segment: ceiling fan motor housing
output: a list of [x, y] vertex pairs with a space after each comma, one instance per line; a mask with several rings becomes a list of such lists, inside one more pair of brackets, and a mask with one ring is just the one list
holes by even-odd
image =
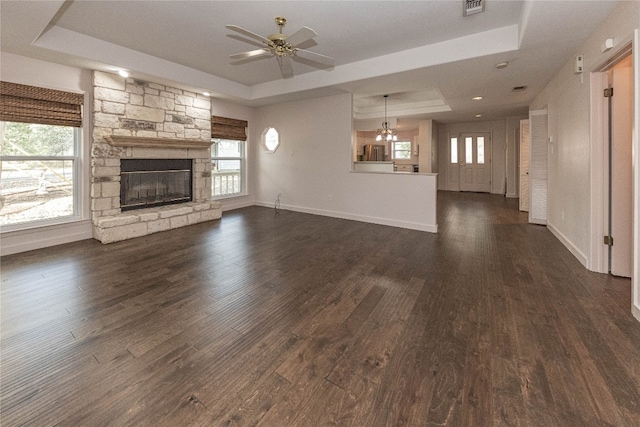
[[273, 48], [277, 56], [286, 56], [295, 54], [294, 47], [286, 42], [287, 35], [280, 33], [272, 34], [267, 37], [270, 41], [269, 46]]
[[292, 42], [287, 42], [287, 35], [283, 33], [283, 28], [287, 21], [285, 17], [275, 17], [275, 23], [279, 28], [279, 32], [265, 37], [259, 35], [243, 28], [233, 25], [227, 25], [226, 28], [233, 30], [251, 38], [258, 40], [267, 45], [268, 48], [259, 49], [247, 52], [231, 55], [231, 59], [245, 60], [251, 58], [258, 58], [266, 56], [270, 54], [277, 57], [283, 77], [292, 77], [293, 73], [290, 58], [298, 56], [298, 53], [302, 53], [307, 56], [312, 60], [323, 64], [333, 66], [334, 62], [333, 58], [307, 50], [295, 47], [313, 38], [318, 35], [312, 29], [305, 27], [291, 34], [289, 38]]

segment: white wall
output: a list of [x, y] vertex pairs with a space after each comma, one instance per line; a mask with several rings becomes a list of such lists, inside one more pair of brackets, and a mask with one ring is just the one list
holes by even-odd
[[[608, 54], [600, 51], [601, 44], [608, 38], [613, 38], [615, 45], [631, 38], [640, 25], [640, 2], [622, 1], [616, 8], [575, 53], [584, 55], [584, 67], [587, 72], [580, 74], [574, 74], [574, 58], [570, 59], [532, 103], [530, 109], [548, 108], [549, 134], [553, 139], [553, 150], [549, 146], [549, 161], [548, 226], [584, 265], [591, 256], [592, 246], [589, 242], [599, 236], [592, 236], [590, 216], [591, 202], [590, 195], [590, 170], [595, 159], [591, 159], [590, 108], [590, 79], [589, 72], [604, 61]], [[637, 229], [640, 213], [636, 207], [634, 214], [636, 239], [634, 261], [635, 271], [633, 280], [634, 314], [640, 319], [640, 287], [638, 275], [639, 253]], [[635, 46], [634, 71], [635, 98], [634, 151], [638, 154], [638, 89], [640, 82], [638, 78], [638, 46]], [[639, 186], [635, 185], [634, 198], [637, 206]], [[636, 179], [638, 175], [637, 158], [634, 165]]]
[[352, 149], [351, 94], [345, 94], [281, 104], [256, 109], [251, 129], [253, 135], [261, 135], [265, 127], [274, 127], [280, 132], [281, 144], [274, 154], [265, 153], [258, 143], [254, 145], [256, 176], [256, 204], [271, 207], [281, 192], [281, 208], [292, 210], [434, 232], [437, 232], [436, 211], [436, 174], [351, 173]]
[[484, 132], [490, 132], [492, 136], [492, 154], [491, 166], [492, 170], [491, 187], [491, 193], [498, 194], [503, 194], [505, 185], [505, 158], [506, 136], [506, 120], [500, 120], [496, 121], [486, 121], [448, 124], [439, 124], [438, 129], [438, 148], [439, 154], [438, 158], [439, 184], [439, 189], [453, 191], [458, 191], [457, 186], [450, 185], [448, 178], [449, 174], [449, 136], [459, 136], [463, 133]]
[[253, 205], [255, 200], [255, 175], [254, 148], [260, 144], [260, 134], [257, 135], [252, 132], [252, 125], [254, 114], [254, 108], [235, 103], [223, 99], [211, 98], [211, 115], [216, 116], [248, 121], [249, 128], [247, 130], [245, 173], [245, 190], [247, 194], [243, 196], [218, 199], [222, 204], [223, 211], [225, 211]]
[[80, 240], [92, 238], [92, 230], [89, 209], [89, 182], [91, 131], [92, 85], [90, 71], [47, 62], [2, 52], [2, 59], [0, 63], [0, 77], [4, 81], [81, 93], [85, 94], [83, 114], [84, 125], [82, 132], [82, 142], [83, 150], [81, 157], [82, 180], [79, 184], [82, 204], [81, 219], [53, 226], [7, 232], [3, 231], [1, 235], [0, 254], [4, 255]]
[[[572, 57], [532, 103], [529, 109], [534, 110], [548, 108], [549, 135], [553, 140], [553, 151], [549, 146], [548, 157], [548, 225], [555, 231], [561, 234], [563, 239], [586, 258], [589, 252], [590, 206], [590, 89], [588, 73], [574, 74], [574, 61]], [[640, 21], [637, 2], [622, 2], [611, 15], [580, 48], [575, 54], [584, 54], [585, 70], [591, 70], [604, 56], [600, 51], [601, 43], [607, 38], [614, 38], [619, 41], [629, 36]]]

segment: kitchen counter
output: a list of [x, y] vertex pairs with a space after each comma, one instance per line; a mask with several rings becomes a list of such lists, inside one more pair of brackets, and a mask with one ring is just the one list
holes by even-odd
[[355, 161], [354, 164], [354, 172], [385, 172], [394, 173], [394, 162], [390, 161]]

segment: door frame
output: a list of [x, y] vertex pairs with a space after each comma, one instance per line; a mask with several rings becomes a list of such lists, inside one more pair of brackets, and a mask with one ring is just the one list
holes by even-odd
[[633, 125], [632, 148], [634, 155], [632, 170], [633, 204], [633, 248], [634, 254], [632, 270], [632, 292], [631, 311], [635, 318], [640, 321], [640, 168], [637, 163], [640, 150], [640, 75], [639, 30], [635, 29], [631, 35], [623, 40], [590, 71], [590, 116], [591, 121], [590, 172], [590, 249], [586, 266], [590, 270], [606, 274], [608, 267], [608, 253], [602, 239], [607, 234], [608, 224], [608, 128], [607, 107], [604, 102], [603, 91], [608, 84], [606, 73], [609, 68], [629, 53], [632, 53], [634, 91], [633, 96]]
[[[461, 157], [466, 155], [466, 144], [463, 138], [470, 136], [475, 139], [479, 136], [485, 137], [485, 158], [489, 157], [487, 161], [483, 164], [488, 167], [489, 190], [486, 193], [491, 194], [493, 187], [493, 131], [470, 131], [468, 132], [462, 132], [458, 134], [458, 191], [462, 191], [462, 174], [464, 169], [460, 167], [462, 162]], [[473, 151], [476, 155], [475, 159], [477, 162], [477, 151]], [[475, 166], [478, 163], [474, 163]]]

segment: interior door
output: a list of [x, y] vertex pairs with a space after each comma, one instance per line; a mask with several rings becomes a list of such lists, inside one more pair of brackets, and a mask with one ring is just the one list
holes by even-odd
[[530, 111], [529, 117], [530, 133], [530, 165], [529, 188], [530, 194], [529, 217], [529, 222], [534, 224], [547, 225], [547, 219], [548, 165], [548, 121], [547, 110]]
[[632, 233], [633, 225], [632, 218], [633, 214], [632, 203], [632, 101], [633, 86], [631, 62], [630, 57], [611, 70], [611, 79], [613, 90], [613, 95], [610, 99], [611, 120], [610, 175], [610, 235], [613, 239], [613, 244], [610, 248], [610, 268], [611, 274], [630, 278], [632, 274]]
[[460, 155], [460, 191], [487, 192], [491, 191], [491, 133], [474, 133], [472, 134], [462, 134], [460, 138], [460, 147], [459, 151]]
[[529, 203], [530, 199], [529, 186], [530, 162], [529, 161], [530, 143], [529, 138], [529, 120], [520, 120], [519, 169], [519, 210], [527, 212], [529, 211]]

